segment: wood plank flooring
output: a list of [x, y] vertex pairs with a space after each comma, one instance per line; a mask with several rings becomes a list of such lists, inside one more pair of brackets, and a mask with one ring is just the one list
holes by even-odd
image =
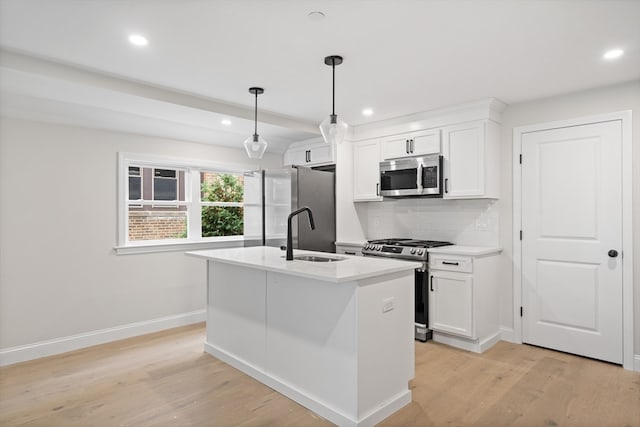
[[[278, 393], [203, 352], [204, 324], [199, 324], [107, 344], [51, 357], [0, 368], [0, 426], [7, 426], [286, 426], [328, 426], [332, 424]], [[381, 423], [383, 427], [412, 426], [640, 426], [640, 373], [627, 371], [618, 366], [534, 347], [500, 342], [486, 353], [479, 355], [430, 342], [416, 344], [416, 377], [411, 383], [413, 402]]]

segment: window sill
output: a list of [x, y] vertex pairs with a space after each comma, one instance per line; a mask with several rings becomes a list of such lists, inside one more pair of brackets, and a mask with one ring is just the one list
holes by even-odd
[[215, 240], [210, 240], [194, 242], [159, 242], [135, 244], [113, 247], [117, 255], [168, 252], [178, 252], [194, 250], [234, 247], [242, 247], [244, 244], [244, 236], [233, 236], [231, 237], [222, 237]]

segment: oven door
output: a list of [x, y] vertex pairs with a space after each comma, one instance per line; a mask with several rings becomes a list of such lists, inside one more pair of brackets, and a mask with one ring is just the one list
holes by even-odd
[[428, 328], [428, 298], [429, 294], [428, 283], [428, 272], [426, 268], [415, 269], [415, 339], [423, 342], [432, 338], [432, 332]]

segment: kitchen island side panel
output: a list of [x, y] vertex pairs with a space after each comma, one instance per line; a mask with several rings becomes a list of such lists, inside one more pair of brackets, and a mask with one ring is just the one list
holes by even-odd
[[266, 344], [265, 340], [266, 296], [266, 272], [262, 270], [245, 268], [230, 264], [213, 261], [208, 261], [207, 319], [206, 329], [207, 343], [258, 369], [263, 369], [265, 365], [265, 354]]
[[356, 282], [348, 282], [339, 284], [273, 272], [269, 272], [267, 282], [267, 309], [266, 326], [267, 345], [266, 372], [284, 383], [292, 385], [300, 392], [331, 407], [336, 411], [352, 415], [356, 412], [356, 398], [358, 394], [356, 381], [357, 361]]
[[408, 386], [409, 381], [414, 377], [414, 303], [414, 271], [408, 271], [371, 279], [362, 280], [357, 290], [357, 324], [363, 326], [358, 328], [358, 388], [360, 392], [358, 396], [358, 418], [365, 419], [371, 416], [384, 403], [398, 409], [411, 401], [411, 393]]

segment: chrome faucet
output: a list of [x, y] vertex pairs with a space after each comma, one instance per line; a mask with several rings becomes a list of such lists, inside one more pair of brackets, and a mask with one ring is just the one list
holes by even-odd
[[288, 215], [287, 224], [287, 233], [286, 256], [286, 261], [293, 261], [293, 253], [292, 230], [292, 218], [297, 215], [307, 210], [308, 216], [309, 224], [312, 230], [315, 230], [315, 226], [312, 212], [310, 208], [306, 206], [292, 212]]

